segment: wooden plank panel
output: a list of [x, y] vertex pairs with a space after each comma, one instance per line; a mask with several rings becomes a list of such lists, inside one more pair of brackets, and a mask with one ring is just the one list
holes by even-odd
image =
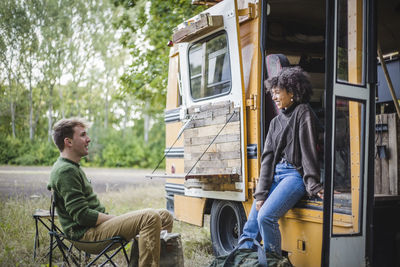
[[174, 214], [176, 219], [192, 224], [202, 227], [203, 225], [203, 218], [204, 210], [206, 199], [204, 198], [200, 198], [188, 197], [180, 195], [174, 195]]
[[396, 156], [397, 154], [397, 169], [396, 167], [397, 173], [397, 195], [400, 195], [400, 146], [400, 121], [398, 118], [396, 123], [397, 127], [397, 135], [396, 133], [397, 139], [397, 145], [396, 147], [397, 151]]
[[166, 183], [181, 184], [183, 185], [185, 181], [184, 178], [168, 178], [167, 180], [166, 178]]
[[[184, 169], [186, 173], [194, 167], [191, 174], [216, 174], [241, 173], [241, 140], [239, 108], [234, 108], [230, 101], [222, 101], [224, 102], [210, 103], [192, 107], [188, 109], [188, 114], [194, 116], [189, 126], [185, 129], [184, 136], [184, 143], [185, 151], [184, 160], [185, 164]], [[234, 110], [237, 115], [233, 115]]]
[[191, 41], [207, 33], [219, 28], [223, 26], [223, 16], [212, 16], [208, 14], [199, 14], [199, 21], [185, 22], [187, 25], [179, 30], [180, 24], [173, 34], [173, 43], [187, 42]]
[[388, 124], [388, 146], [390, 149], [390, 155], [388, 163], [389, 192], [392, 195], [397, 195], [398, 193], [398, 154], [397, 131], [397, 116], [394, 112], [393, 114], [387, 114]]
[[[382, 185], [382, 189], [381, 193], [384, 194], [389, 194], [390, 190], [388, 189], [390, 188], [389, 181], [388, 176], [389, 178], [389, 163], [387, 158], [385, 159], [381, 159], [381, 175]], [[389, 156], [390, 158], [390, 149], [388, 146], [388, 132], [383, 132], [382, 134], [382, 138], [380, 143], [383, 145], [386, 145]], [[387, 116], [382, 116], [381, 118], [381, 122], [382, 124], [386, 124], [388, 123]]]
[[[395, 113], [391, 114], [381, 114], [376, 116], [376, 121], [377, 129], [375, 137], [376, 152], [375, 157], [375, 194], [396, 195], [400, 195], [400, 187], [399, 185], [400, 181], [399, 176], [400, 172], [399, 167], [400, 157], [399, 152], [400, 136], [399, 138], [400, 128], [400, 122]], [[379, 146], [386, 146], [386, 158], [380, 158], [377, 148]], [[381, 127], [386, 127], [386, 129], [380, 130]]]
[[[375, 161], [374, 159], [375, 164], [374, 185], [374, 193], [377, 194], [381, 194], [382, 190], [382, 184], [381, 165], [381, 161], [377, 153], [378, 153], [377, 149], [377, 145], [375, 145]], [[380, 134], [378, 133], [376, 133], [376, 139], [378, 139], [380, 138]]]

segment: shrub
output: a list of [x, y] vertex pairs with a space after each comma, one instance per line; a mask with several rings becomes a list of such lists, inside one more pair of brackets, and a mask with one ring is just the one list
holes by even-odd
[[14, 138], [10, 136], [0, 136], [0, 164], [7, 164], [11, 163], [14, 159], [18, 157], [21, 149], [23, 147], [22, 145], [23, 143], [20, 139]]
[[[164, 124], [163, 120], [157, 121], [150, 130], [149, 135], [148, 142], [144, 143], [143, 124], [143, 120], [137, 120], [134, 127], [121, 130], [117, 130], [112, 128], [105, 130], [97, 126], [93, 126], [90, 130], [89, 134], [91, 138], [91, 142], [88, 156], [84, 158], [81, 162], [83, 166], [93, 166], [147, 168], [154, 168], [162, 157], [164, 152], [165, 144]], [[56, 160], [59, 155], [59, 151], [53, 143], [48, 142], [47, 138], [40, 139], [38, 138], [33, 142], [28, 139], [20, 139], [0, 135], [0, 164], [35, 165], [52, 165]], [[165, 165], [165, 161], [160, 166], [162, 169]]]
[[50, 143], [46, 141], [39, 141], [35, 142], [27, 141], [24, 142], [24, 151], [20, 148], [19, 156], [12, 160], [11, 163], [19, 165], [51, 165], [55, 162], [59, 155], [59, 151], [54, 144]]

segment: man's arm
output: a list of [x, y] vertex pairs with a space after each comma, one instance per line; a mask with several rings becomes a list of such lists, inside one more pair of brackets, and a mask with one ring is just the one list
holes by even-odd
[[115, 217], [115, 215], [110, 215], [103, 213], [99, 212], [98, 215], [98, 217], [96, 222], [96, 226], [100, 225], [102, 223], [111, 219]]

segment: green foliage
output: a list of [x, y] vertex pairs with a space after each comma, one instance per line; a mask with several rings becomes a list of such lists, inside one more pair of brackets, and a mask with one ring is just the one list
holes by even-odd
[[[204, 9], [204, 7], [191, 5], [191, 1], [177, 0], [170, 1], [156, 0], [145, 1], [117, 0], [113, 4], [123, 6], [125, 9], [124, 15], [118, 18], [114, 23], [115, 26], [125, 31], [120, 39], [122, 44], [130, 49], [133, 62], [129, 69], [125, 72], [121, 78], [124, 92], [131, 94], [144, 109], [149, 114], [161, 114], [165, 106], [165, 100], [168, 74], [169, 50], [167, 43], [171, 38], [173, 29], [180, 23], [198, 13]], [[131, 36], [136, 36], [137, 32], [142, 33], [143, 40], [139, 41]], [[149, 6], [148, 11], [145, 8]], [[143, 44], [150, 44], [146, 46]]]
[[33, 143], [29, 141], [26, 142], [28, 150], [25, 151], [25, 153], [21, 153], [16, 159], [11, 162], [18, 165], [52, 165], [59, 156], [59, 152], [57, 148], [52, 144], [47, 142], [47, 140], [44, 142], [37, 142]]
[[11, 163], [11, 161], [18, 157], [18, 153], [20, 150], [22, 146], [22, 142], [18, 139], [13, 138], [10, 136], [0, 136], [0, 163], [4, 164]]
[[112, 129], [98, 133], [95, 125], [89, 132], [92, 140], [88, 156], [82, 165], [89, 166], [125, 167], [146, 168], [154, 168], [160, 159], [162, 158], [165, 145], [164, 140], [165, 136], [164, 131], [164, 126], [162, 122], [155, 123], [149, 132], [148, 143], [144, 142], [143, 120], [141, 119], [135, 121], [134, 127], [124, 129], [123, 131]]
[[[168, 74], [169, 48], [166, 44], [171, 38], [173, 28], [185, 20], [200, 12], [204, 7], [191, 5], [191, 1], [181, 0], [164, 1], [160, 0], [101, 0], [97, 1], [71, 0], [59, 1], [53, 0], [21, 1], [5, 0], [0, 3], [0, 164], [43, 165], [51, 165], [58, 156], [57, 150], [51, 142], [50, 134], [52, 125], [61, 118], [76, 116], [83, 117], [94, 124], [90, 154], [82, 163], [88, 166], [110, 166], [153, 168], [162, 157], [165, 147], [163, 113], [165, 101]], [[120, 75], [129, 50], [132, 64]], [[154, 122], [151, 129], [144, 129], [144, 118]], [[69, 77], [67, 82], [61, 82], [65, 77]], [[144, 143], [145, 135], [148, 135], [148, 141]]]
[[[162, 157], [165, 145], [164, 142], [164, 124], [161, 122], [156, 122], [149, 132], [149, 141], [144, 143], [143, 126], [143, 120], [137, 120], [134, 127], [121, 130], [116, 130], [111, 128], [105, 131], [98, 131], [98, 127], [94, 126], [89, 132], [92, 141], [90, 147], [88, 156], [81, 161], [84, 166], [130, 167], [139, 168], [154, 168]], [[59, 156], [59, 152], [55, 145], [44, 140], [36, 140], [33, 142], [28, 139], [22, 140], [8, 136], [0, 136], [0, 164], [33, 165], [52, 165]], [[160, 168], [165, 166], [161, 164]]]
[[33, 142], [28, 139], [23, 140], [11, 137], [12, 136], [0, 136], [0, 164], [6, 164], [29, 165], [52, 165], [60, 154], [56, 147], [52, 144], [47, 142], [47, 140], [37, 140]]

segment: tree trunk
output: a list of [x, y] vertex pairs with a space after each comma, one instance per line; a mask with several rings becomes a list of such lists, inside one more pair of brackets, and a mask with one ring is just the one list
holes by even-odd
[[42, 86], [40, 86], [39, 101], [36, 103], [40, 103], [35, 110], [35, 118], [33, 122], [33, 132], [36, 132], [36, 129], [38, 124], [39, 118], [41, 115], [41, 106], [40, 104], [42, 102], [43, 92], [44, 91]]
[[52, 119], [52, 100], [49, 101], [48, 116], [48, 141], [51, 142], [52, 138], [51, 140], [52, 132], [52, 122], [53, 124]]
[[75, 94], [76, 98], [77, 112], [78, 112], [77, 115], [79, 117], [81, 116], [80, 103], [80, 99], [81, 95], [80, 97], [78, 87], [76, 84], [76, 91], [77, 93]]
[[124, 102], [124, 114], [125, 112], [124, 117], [123, 125], [124, 131], [127, 127], [127, 125], [129, 117], [129, 107], [128, 102], [126, 99]]
[[107, 82], [106, 85], [107, 89], [106, 87], [105, 97], [104, 116], [104, 128], [107, 129], [108, 129], [108, 121], [109, 105], [109, 101], [108, 97], [109, 93], [109, 87], [108, 89], [109, 84]]
[[13, 138], [16, 138], [16, 134], [15, 119], [15, 107], [14, 102], [11, 98], [10, 111], [11, 109], [11, 118], [12, 130], [12, 134]]
[[144, 142], [147, 143], [148, 143], [148, 137], [150, 121], [150, 116], [148, 114], [149, 106], [149, 102], [146, 102], [146, 105], [144, 117]]
[[65, 117], [65, 110], [63, 98], [63, 90], [61, 86], [59, 84], [59, 95], [60, 99], [61, 109], [62, 118], [64, 119]]
[[53, 89], [54, 85], [52, 85], [50, 86], [49, 97], [48, 116], [48, 141], [51, 142], [52, 140], [52, 126], [53, 122], [52, 121], [52, 117], [53, 101], [52, 102]]
[[12, 86], [11, 71], [10, 67], [9, 69], [8, 67], [8, 81], [9, 91], [10, 107], [11, 119], [12, 133], [12, 137], [15, 138], [16, 138], [15, 115], [15, 109], [13, 97]]
[[29, 78], [29, 107], [30, 111], [29, 118], [29, 137], [31, 141], [34, 139], [34, 135], [33, 110], [33, 90], [31, 82], [31, 78]]

